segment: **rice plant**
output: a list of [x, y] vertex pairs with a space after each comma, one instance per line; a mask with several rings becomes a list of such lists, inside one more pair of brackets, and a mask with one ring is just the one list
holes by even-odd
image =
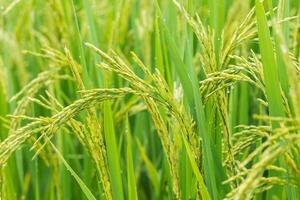
[[98, 200], [154, 200], [158, 199], [247, 200], [300, 199], [300, 105], [300, 2], [296, 0], [72, 0], [0, 0], [0, 200], [32, 199], [41, 200], [74, 200], [79, 199]]

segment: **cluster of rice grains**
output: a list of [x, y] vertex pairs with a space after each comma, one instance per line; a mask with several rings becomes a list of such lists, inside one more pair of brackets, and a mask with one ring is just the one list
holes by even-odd
[[96, 199], [120, 200], [151, 199], [223, 199], [231, 200], [246, 199], [300, 199], [300, 119], [300, 3], [295, 0], [262, 1], [258, 0], [209, 0], [205, 1], [149, 0], [96, 1], [92, 0], [50, 0], [46, 2], [15, 0], [4, 0], [1, 10], [0, 36], [0, 199], [6, 200], [27, 199]]

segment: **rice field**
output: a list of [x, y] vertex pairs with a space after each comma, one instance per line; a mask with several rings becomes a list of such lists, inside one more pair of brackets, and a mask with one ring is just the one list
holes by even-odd
[[46, 0], [0, 0], [0, 200], [174, 200], [282, 200], [300, 200], [300, 0]]

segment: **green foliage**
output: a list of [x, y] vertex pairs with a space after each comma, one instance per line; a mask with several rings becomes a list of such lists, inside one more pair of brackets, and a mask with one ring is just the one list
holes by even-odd
[[163, 0], [52, 0], [46, 1], [26, 0], [2, 0], [0, 6], [0, 199], [14, 200], [19, 199], [106, 199], [110, 200], [163, 199], [258, 199], [299, 199], [300, 195], [300, 118], [300, 3], [295, 0], [207, 0], [203, 1]]

